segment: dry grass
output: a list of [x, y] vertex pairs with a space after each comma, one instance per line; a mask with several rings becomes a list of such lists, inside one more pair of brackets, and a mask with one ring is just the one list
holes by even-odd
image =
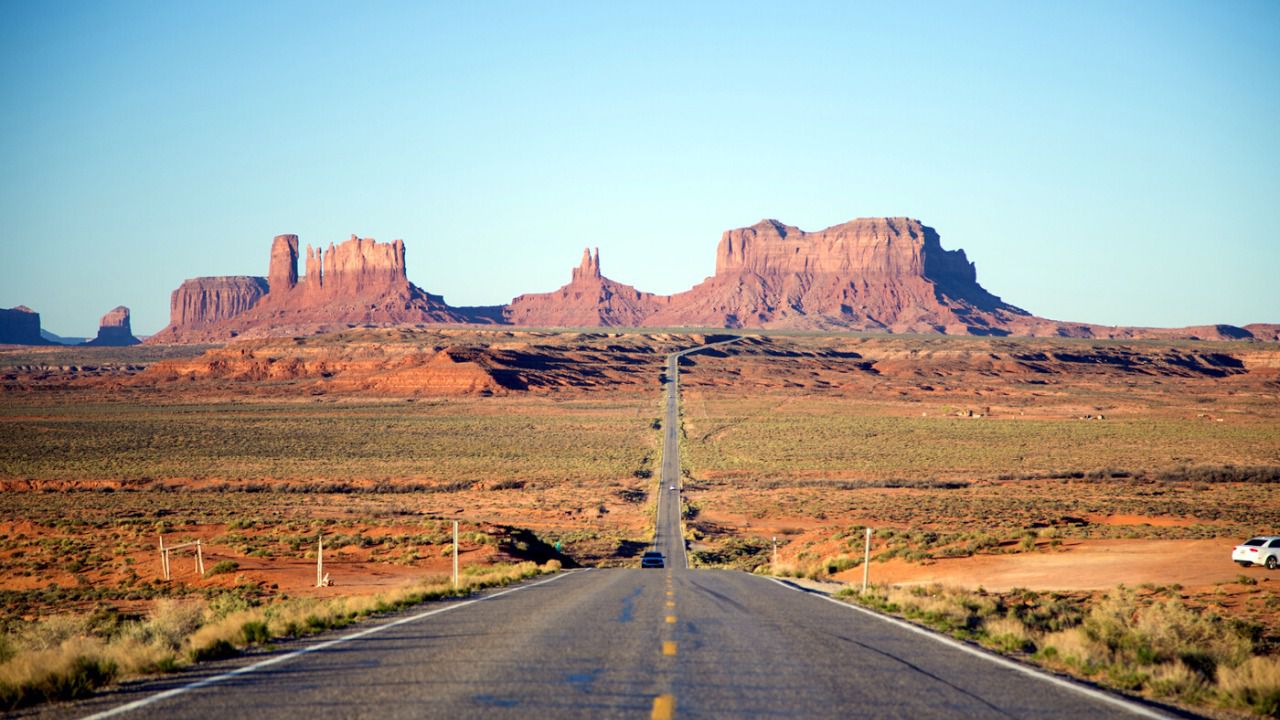
[[1275, 423], [1211, 423], [1196, 419], [1142, 416], [1121, 417], [1103, 422], [1059, 419], [920, 417], [900, 417], [875, 404], [852, 403], [829, 397], [749, 398], [716, 395], [691, 404], [686, 412], [688, 433], [687, 458], [697, 477], [749, 480], [801, 478], [901, 479], [910, 480], [994, 478], [1012, 473], [1041, 476], [1113, 468], [1133, 470], [1167, 470], [1186, 465], [1273, 465], [1280, 452], [1280, 440]]
[[933, 586], [910, 588], [875, 586], [863, 594], [848, 589], [838, 596], [922, 624], [936, 630], [1115, 688], [1194, 706], [1244, 709], [1263, 716], [1280, 716], [1280, 657], [1261, 654], [1267, 649], [1258, 643], [1258, 628], [1209, 612], [1197, 611], [1177, 600], [1140, 596], [1122, 587], [1098, 599], [1018, 592], [1002, 595]]
[[234, 655], [241, 648], [282, 638], [297, 637], [350, 624], [365, 616], [392, 611], [430, 600], [466, 595], [481, 588], [504, 585], [545, 572], [558, 572], [560, 563], [551, 562], [541, 567], [530, 563], [478, 569], [462, 577], [456, 590], [446, 576], [429, 578], [412, 586], [375, 596], [283, 600], [263, 607], [219, 608], [199, 600], [182, 601], [160, 600], [144, 621], [103, 623], [101, 619], [87, 616], [60, 616], [25, 627], [21, 632], [0, 638], [0, 707], [10, 710], [37, 702], [82, 697], [113, 680], [177, 668], [189, 662]]
[[65, 405], [32, 407], [19, 404], [0, 406], [0, 480], [135, 481], [140, 479], [225, 482], [302, 481], [314, 487], [331, 481], [357, 486], [378, 481], [427, 483], [504, 480], [573, 482], [627, 477], [638, 468], [647, 450], [653, 408], [647, 397], [610, 400], [466, 399], [432, 402], [388, 402], [359, 404], [283, 403], [135, 404], [79, 402]]

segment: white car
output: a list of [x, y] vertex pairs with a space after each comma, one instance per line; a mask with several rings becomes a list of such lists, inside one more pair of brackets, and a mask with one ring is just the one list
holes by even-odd
[[1232, 560], [1243, 567], [1249, 567], [1253, 565], [1262, 565], [1273, 570], [1280, 566], [1280, 536], [1259, 536], [1250, 539], [1235, 547], [1232, 553]]

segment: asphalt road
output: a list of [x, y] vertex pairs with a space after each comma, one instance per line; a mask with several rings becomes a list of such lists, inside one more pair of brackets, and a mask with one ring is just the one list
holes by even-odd
[[286, 644], [278, 652], [207, 665], [157, 681], [137, 683], [80, 704], [45, 709], [44, 715], [80, 717], [104, 712], [126, 717], [203, 718], [557, 718], [737, 718], [741, 717], [886, 718], [1074, 718], [1133, 717], [1135, 710], [1061, 682], [1026, 673], [982, 655], [775, 581], [734, 571], [686, 570], [678, 516], [678, 493], [666, 489], [679, 481], [676, 406], [671, 400], [665, 421], [667, 443], [655, 544], [673, 559], [666, 570], [587, 570], [565, 573], [471, 600], [429, 605], [357, 631]]

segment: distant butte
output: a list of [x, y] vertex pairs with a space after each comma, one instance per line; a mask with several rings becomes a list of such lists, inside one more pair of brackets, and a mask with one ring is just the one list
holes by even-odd
[[87, 341], [84, 345], [97, 346], [125, 346], [136, 345], [141, 342], [132, 334], [129, 307], [119, 306], [110, 311], [101, 318], [98, 332], [95, 339]]
[[13, 308], [5, 309], [0, 309], [0, 344], [45, 345], [52, 344], [41, 335], [40, 315], [28, 307], [20, 305]]
[[1109, 338], [1277, 339], [1276, 325], [1215, 325], [1173, 329], [1102, 326], [1042, 319], [993, 295], [978, 283], [975, 266], [961, 250], [944, 250], [937, 231], [912, 218], [861, 218], [811, 233], [769, 218], [749, 227], [726, 231], [720, 240], [714, 274], [684, 293], [656, 296], [602, 275], [599, 250], [587, 249], [565, 285], [554, 291], [520, 295], [504, 306], [455, 307], [407, 280], [403, 240], [386, 243], [356, 236], [326, 248], [306, 246], [304, 272], [299, 274], [300, 247], [297, 235], [280, 235], [273, 240], [267, 276], [204, 277], [185, 281], [172, 295], [170, 325], [149, 339], [150, 343], [218, 341], [234, 337], [313, 333], [359, 325], [448, 324], [497, 324], [530, 327], [632, 327], [785, 328], [814, 330]]
[[528, 327], [594, 327], [639, 326], [668, 302], [669, 298], [639, 291], [633, 287], [616, 282], [601, 275], [599, 252], [585, 249], [580, 265], [572, 270], [570, 283], [553, 292], [521, 295], [503, 309], [503, 319], [509, 324]]

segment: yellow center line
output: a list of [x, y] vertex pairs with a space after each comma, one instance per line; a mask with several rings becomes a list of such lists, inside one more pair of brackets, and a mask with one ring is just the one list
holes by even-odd
[[667, 602], [666, 600], [666, 607], [670, 608], [674, 608], [676, 603], [672, 600], [668, 600]]
[[675, 656], [677, 653], [677, 643], [674, 641], [664, 641], [662, 645], [662, 654], [665, 656]]
[[675, 701], [674, 696], [668, 693], [660, 695], [654, 698], [653, 706], [651, 716], [651, 720], [670, 720], [674, 717]]
[[668, 624], [672, 624], [676, 623], [677, 619], [675, 615], [666, 615], [666, 621]]
[[668, 597], [673, 597], [674, 594], [672, 590], [667, 590], [666, 593]]

